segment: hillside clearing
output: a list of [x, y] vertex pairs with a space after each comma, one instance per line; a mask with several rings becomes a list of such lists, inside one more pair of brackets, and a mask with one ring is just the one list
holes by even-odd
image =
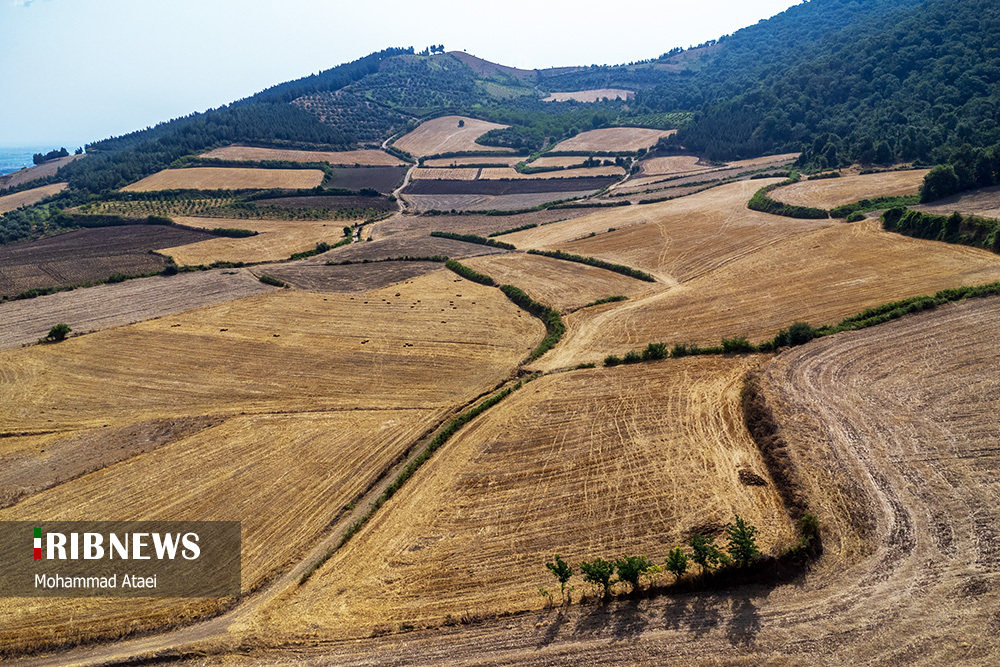
[[844, 176], [838, 178], [800, 181], [773, 191], [770, 195], [773, 199], [792, 205], [807, 206], [828, 209], [866, 199], [917, 194], [928, 169]]
[[78, 159], [86, 157], [82, 155], [71, 155], [66, 157], [53, 159], [32, 167], [24, 168], [10, 174], [0, 175], [0, 191], [7, 188], [11, 188], [26, 184], [32, 181], [53, 176], [57, 173], [60, 168]]
[[0, 214], [15, 210], [23, 206], [29, 206], [48, 197], [63, 191], [68, 185], [68, 183], [58, 183], [22, 191], [11, 195], [0, 196]]
[[659, 130], [644, 128], [621, 127], [600, 129], [583, 132], [554, 146], [553, 151], [614, 152], [633, 152], [653, 146], [660, 138], [674, 134], [677, 130]]
[[567, 92], [554, 92], [542, 100], [546, 102], [562, 102], [571, 100], [581, 102], [589, 103], [598, 101], [606, 98], [612, 100], [619, 99], [626, 100], [634, 96], [635, 92], [630, 90], [609, 88]]
[[[394, 146], [415, 156], [424, 156], [452, 152], [484, 151], [509, 152], [510, 149], [480, 145], [474, 141], [487, 132], [494, 129], [503, 129], [509, 126], [459, 116], [443, 116], [425, 122], [411, 132], [396, 141]], [[460, 121], [464, 124], [459, 126]]]
[[717, 534], [736, 511], [762, 529], [759, 539], [767, 552], [783, 547], [791, 538], [791, 525], [773, 485], [752, 488], [739, 483], [737, 470], [748, 469], [768, 479], [768, 472], [742, 424], [739, 401], [742, 376], [750, 364], [740, 359], [699, 359], [607, 371], [581, 371], [537, 379], [467, 426], [403, 487], [372, 520], [301, 588], [265, 609], [254, 626], [263, 638], [283, 634], [297, 638], [319, 632], [328, 637], [367, 636], [378, 627], [394, 632], [401, 624], [436, 625], [471, 612], [486, 614], [542, 607], [538, 587], [552, 585], [543, 563], [559, 552], [572, 561], [639, 553], [660, 560], [694, 528]]
[[123, 191], [146, 192], [162, 190], [185, 189], [212, 190], [266, 189], [276, 188], [303, 189], [318, 187], [323, 181], [324, 173], [316, 169], [273, 169], [253, 168], [199, 167], [198, 168], [168, 169], [157, 173], [122, 188]]
[[417, 180], [425, 179], [428, 180], [476, 180], [481, 169], [475, 167], [449, 168], [427, 168], [421, 167], [413, 170], [411, 178]]
[[265, 161], [326, 162], [332, 165], [349, 166], [355, 165], [370, 166], [396, 166], [405, 164], [401, 159], [379, 150], [320, 151], [294, 150], [234, 145], [215, 149], [204, 153], [199, 157], [232, 161]]

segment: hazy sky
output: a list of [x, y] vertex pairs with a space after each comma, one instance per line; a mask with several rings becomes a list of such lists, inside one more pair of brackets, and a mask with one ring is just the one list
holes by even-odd
[[655, 57], [675, 46], [689, 47], [777, 14], [800, 0], [633, 0], [619, 3], [518, 0], [481, 4], [468, 0], [357, 0], [352, 2], [309, 0], [0, 0], [0, 146], [63, 145], [69, 148], [196, 111], [219, 106], [281, 82], [317, 72], [389, 46], [443, 44], [447, 50], [464, 50], [489, 60], [525, 68], [596, 64], [614, 64]]

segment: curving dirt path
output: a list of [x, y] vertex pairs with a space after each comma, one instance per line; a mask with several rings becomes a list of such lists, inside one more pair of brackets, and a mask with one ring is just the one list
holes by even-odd
[[[622, 600], [607, 606], [581, 605], [483, 622], [369, 639], [270, 649], [245, 646], [224, 655], [191, 654], [190, 664], [503, 664], [904, 665], [995, 665], [1000, 657], [1000, 479], [1000, 376], [995, 369], [1000, 350], [1000, 298], [962, 302], [861, 332], [841, 334], [786, 352], [765, 366], [763, 383], [799, 470], [812, 510], [820, 517], [825, 553], [809, 572], [794, 582], [773, 587], [750, 586], [713, 594], [666, 596], [650, 600]], [[139, 654], [171, 656], [180, 645], [168, 636], [59, 656], [50, 664], [72, 664], [77, 656], [92, 664]]]

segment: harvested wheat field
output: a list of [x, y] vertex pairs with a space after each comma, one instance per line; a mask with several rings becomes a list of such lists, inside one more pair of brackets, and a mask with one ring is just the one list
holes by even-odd
[[777, 189], [770, 194], [773, 199], [792, 205], [809, 206], [828, 209], [866, 199], [917, 194], [925, 176], [929, 170], [924, 169], [849, 176], [809, 181], [805, 180]]
[[373, 261], [366, 263], [330, 266], [303, 261], [270, 266], [266, 268], [267, 275], [280, 280], [295, 288], [317, 292], [339, 292], [356, 294], [409, 280], [441, 269], [442, 263], [429, 261]]
[[217, 190], [261, 189], [281, 188], [288, 189], [307, 189], [317, 187], [323, 183], [324, 173], [317, 169], [273, 169], [251, 168], [209, 167], [169, 169], [156, 173], [121, 189], [125, 191], [143, 192], [178, 189]]
[[[510, 149], [487, 146], [475, 143], [476, 139], [492, 129], [503, 129], [509, 126], [458, 116], [445, 116], [424, 122], [414, 130], [396, 141], [394, 146], [415, 156], [422, 156], [453, 152], [484, 151], [510, 152]], [[463, 126], [459, 126], [459, 121], [464, 121]]]
[[57, 183], [15, 193], [10, 195], [0, 196], [0, 214], [15, 210], [23, 206], [29, 206], [48, 197], [59, 193], [67, 187], [69, 183]]
[[320, 151], [296, 150], [233, 145], [215, 149], [201, 155], [204, 158], [237, 161], [263, 161], [326, 162], [332, 165], [347, 166], [357, 165], [366, 166], [397, 166], [405, 164], [402, 160], [380, 150]]
[[596, 89], [568, 92], [554, 92], [542, 100], [546, 102], [557, 101], [555, 102], [575, 101], [589, 103], [595, 102], [606, 98], [612, 100], [619, 99], [626, 100], [634, 97], [635, 92], [630, 90], [609, 88], [603, 89]]
[[229, 269], [177, 274], [173, 276], [156, 276], [58, 293], [26, 300], [11, 301], [0, 304], [0, 349], [20, 346], [37, 341], [56, 323], [67, 323], [76, 334], [124, 325], [275, 290], [261, 282], [249, 269]]
[[532, 167], [567, 167], [580, 165], [589, 158], [583, 156], [563, 156], [549, 157], [542, 156], [527, 164]]
[[55, 175], [60, 168], [78, 159], [86, 157], [82, 155], [71, 155], [63, 158], [59, 158], [47, 161], [39, 165], [21, 169], [10, 174], [0, 175], [0, 190], [16, 187], [35, 180]]
[[668, 176], [698, 172], [708, 171], [719, 167], [704, 162], [697, 156], [680, 155], [652, 158], [641, 162], [641, 175], [646, 176]]
[[353, 223], [349, 220], [283, 220], [279, 221], [263, 220], [176, 217], [174, 222], [197, 229], [234, 228], [245, 229], [260, 232], [254, 236], [239, 238], [219, 237], [179, 246], [157, 249], [160, 253], [171, 256], [180, 265], [206, 265], [217, 261], [240, 262], [260, 262], [287, 259], [294, 253], [315, 249], [316, 243], [325, 242], [332, 245], [344, 238], [343, 226]]
[[763, 550], [772, 553], [791, 542], [792, 527], [773, 484], [744, 487], [737, 475], [743, 469], [769, 479], [769, 474], [742, 422], [739, 398], [744, 373], [754, 362], [738, 359], [705, 358], [610, 370], [581, 371], [542, 378], [530, 383], [472, 423], [446, 444], [381, 511], [304, 586], [263, 611], [255, 626], [264, 635], [347, 637], [367, 636], [377, 629], [397, 631], [401, 624], [440, 625], [449, 617], [542, 608], [538, 587], [552, 584], [543, 562], [560, 552], [575, 565], [583, 559], [645, 553], [659, 562], [694, 529], [718, 534], [736, 511], [759, 527]]
[[592, 315], [582, 310], [565, 318], [568, 331], [560, 345], [536, 362], [540, 367], [552, 368], [602, 360], [609, 353], [621, 354], [650, 342], [716, 344], [724, 337], [745, 336], [755, 342], [772, 337], [778, 330], [800, 320], [816, 326], [835, 323], [862, 310], [894, 300], [933, 293], [942, 289], [1000, 281], [1000, 256], [978, 249], [906, 237], [882, 231], [876, 219], [852, 224], [837, 224], [792, 236], [786, 241], [772, 243], [719, 266], [663, 293], [623, 303]]
[[[1000, 397], [995, 361], [1000, 353], [1000, 299], [976, 299], [858, 332], [840, 334], [784, 353], [766, 365], [762, 388], [775, 412], [812, 510], [819, 516], [824, 554], [793, 582], [739, 587], [718, 592], [613, 601], [607, 605], [576, 605], [464, 625], [354, 641], [231, 656], [225, 665], [440, 664], [442, 660], [480, 664], [565, 665], [747, 665], [850, 664], [989, 667], [996, 664], [1000, 558], [996, 510]], [[366, 617], [346, 591], [341, 609], [320, 606], [318, 593], [308, 602], [318, 617], [369, 620], [401, 607], [400, 618], [432, 617], [426, 607], [408, 607], [395, 582], [372, 594], [380, 601]], [[369, 535], [367, 543], [391, 547], [398, 556], [391, 566], [397, 572], [421, 571], [424, 551], [400, 552], [408, 532], [393, 544], [383, 532]], [[532, 584], [551, 586], [555, 579], [536, 567]], [[509, 465], [489, 479], [506, 492]], [[500, 537], [491, 531], [470, 550], [476, 553]], [[489, 608], [468, 593], [473, 610]], [[483, 483], [479, 468], [468, 483]], [[472, 506], [467, 516], [479, 517], [480, 507]], [[336, 573], [326, 571], [323, 581], [332, 583]]]
[[949, 215], [956, 211], [965, 214], [970, 214], [993, 218], [1000, 218], [1000, 186], [992, 186], [962, 193], [938, 200], [928, 204], [922, 204], [911, 208], [939, 215]]
[[[0, 432], [22, 432], [27, 437], [3, 439], [0, 458], [28, 468], [43, 462], [53, 438], [39, 437], [55, 431], [66, 441], [106, 427], [110, 436], [127, 427], [156, 420], [211, 417], [225, 422], [30, 496], [0, 514], [6, 520], [42, 517], [121, 519], [238, 519], [244, 523], [243, 586], [246, 591], [302, 555], [340, 511], [426, 430], [453, 409], [505, 379], [543, 335], [543, 326], [494, 289], [479, 286], [442, 271], [358, 296], [281, 291], [65, 341], [0, 353], [0, 399], [8, 408], [0, 418]], [[123, 604], [121, 600], [95, 600], [77, 605], [17, 599], [0, 604], [0, 649], [59, 637], [112, 636], [123, 629], [147, 627], [212, 610], [196, 601]]]
[[484, 236], [528, 225], [536, 226], [580, 217], [587, 214], [587, 209], [546, 209], [526, 213], [507, 215], [488, 215], [478, 214], [419, 216], [402, 215], [393, 217], [370, 226], [372, 237], [377, 240], [395, 237], [419, 238], [425, 236], [431, 231], [443, 231], [457, 233], [470, 233]]
[[476, 167], [448, 168], [432, 168], [418, 167], [412, 171], [411, 178], [415, 180], [476, 180], [479, 174], [480, 169]]
[[489, 211], [493, 210], [510, 211], [517, 211], [532, 208], [546, 203], [580, 198], [595, 193], [595, 188], [584, 190], [539, 192], [531, 193], [490, 195], [492, 194], [428, 194], [424, 195], [402, 194], [403, 198], [412, 205], [417, 212], [431, 211]]
[[626, 172], [622, 167], [614, 166], [602, 166], [596, 167], [567, 169], [535, 173], [519, 173], [513, 168], [482, 168], [480, 178], [488, 180], [503, 179], [519, 180], [558, 179], [611, 176], [621, 176]]
[[660, 138], [674, 134], [677, 130], [657, 130], [645, 128], [622, 127], [600, 129], [583, 132], [559, 143], [553, 148], [554, 152], [566, 151], [599, 152], [632, 152], [653, 146]]
[[461, 167], [475, 165], [508, 166], [513, 166], [527, 158], [523, 156], [517, 156], [509, 157], [502, 155], [490, 155], [486, 156], [476, 156], [445, 158], [436, 158], [423, 161], [423, 167], [434, 168], [440, 168]]
[[475, 257], [462, 260], [463, 264], [492, 277], [500, 284], [512, 284], [522, 289], [534, 299], [563, 312], [580, 308], [594, 301], [611, 296], [627, 296], [631, 298], [657, 290], [658, 286], [603, 269], [582, 264], [522, 253], [506, 254]]

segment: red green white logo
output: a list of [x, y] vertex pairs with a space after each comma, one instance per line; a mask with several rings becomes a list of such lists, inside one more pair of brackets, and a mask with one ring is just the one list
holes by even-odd
[[34, 530], [34, 559], [42, 559], [42, 546], [41, 529], [37, 527]]

